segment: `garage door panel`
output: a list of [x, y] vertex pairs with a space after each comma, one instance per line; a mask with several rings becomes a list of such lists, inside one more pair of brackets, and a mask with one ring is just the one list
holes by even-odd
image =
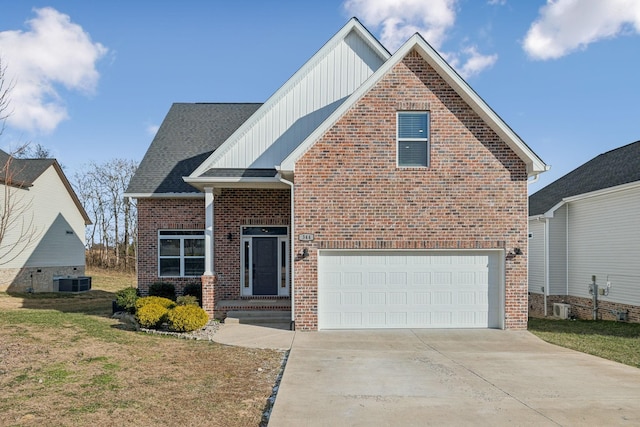
[[425, 251], [419, 252], [375, 252], [360, 251], [352, 252], [321, 252], [319, 259], [319, 329], [360, 328], [411, 328], [498, 327], [499, 310], [499, 254], [468, 253], [461, 254]]

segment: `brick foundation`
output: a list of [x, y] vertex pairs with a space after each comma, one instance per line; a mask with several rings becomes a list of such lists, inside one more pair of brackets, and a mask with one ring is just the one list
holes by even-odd
[[[593, 320], [593, 299], [573, 296], [553, 295], [547, 296], [547, 313], [548, 317], [553, 316], [553, 303], [563, 303], [571, 305], [571, 315], [579, 319], [589, 320]], [[608, 320], [613, 321], [617, 320], [616, 312], [626, 312], [628, 316], [628, 322], [635, 323], [640, 323], [640, 306], [611, 302], [600, 297], [598, 301], [598, 309], [597, 316], [598, 320]], [[544, 316], [544, 295], [532, 293], [529, 296], [529, 307], [531, 315], [539, 317]]]

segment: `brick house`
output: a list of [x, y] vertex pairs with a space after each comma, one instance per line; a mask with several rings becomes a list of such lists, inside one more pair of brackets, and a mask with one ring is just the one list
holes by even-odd
[[461, 327], [526, 328], [527, 319], [527, 180], [546, 170], [545, 164], [417, 33], [392, 56], [354, 17], [263, 104], [173, 104], [132, 181], [127, 195], [138, 199], [139, 229], [138, 285], [143, 294], [154, 281], [171, 281], [179, 287], [201, 279], [204, 307], [211, 316], [222, 318], [235, 307], [291, 311], [292, 324], [299, 330], [354, 328]]

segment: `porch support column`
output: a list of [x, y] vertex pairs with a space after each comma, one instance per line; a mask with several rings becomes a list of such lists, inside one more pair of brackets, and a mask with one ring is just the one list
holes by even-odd
[[214, 195], [212, 187], [205, 187], [205, 262], [204, 275], [214, 275], [214, 207]]
[[214, 195], [212, 187], [204, 187], [205, 195], [205, 266], [203, 276], [201, 277], [202, 289], [202, 307], [207, 313], [212, 320], [215, 315], [216, 296], [215, 287], [217, 280], [214, 270]]

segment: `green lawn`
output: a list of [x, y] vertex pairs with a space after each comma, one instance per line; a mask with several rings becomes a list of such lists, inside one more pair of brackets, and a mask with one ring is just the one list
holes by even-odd
[[528, 328], [530, 332], [547, 342], [632, 366], [640, 368], [640, 324], [608, 321], [578, 320], [563, 320], [530, 318]]

